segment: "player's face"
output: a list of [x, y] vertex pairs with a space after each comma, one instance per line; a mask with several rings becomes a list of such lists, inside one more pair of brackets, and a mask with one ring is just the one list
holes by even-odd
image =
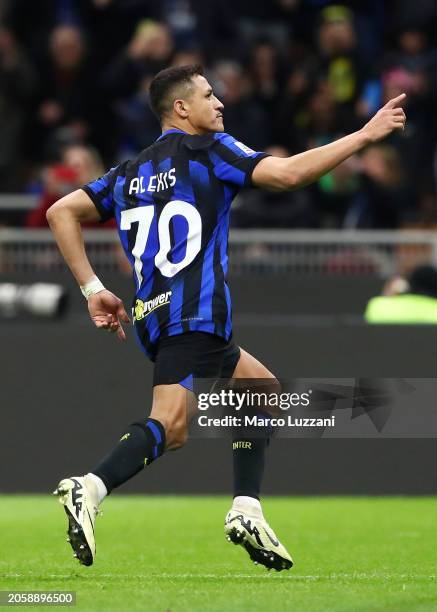
[[224, 106], [214, 94], [211, 86], [207, 80], [202, 75], [198, 75], [192, 78], [195, 85], [191, 98], [188, 103], [190, 122], [199, 134], [210, 132], [224, 132], [223, 116], [222, 113]]

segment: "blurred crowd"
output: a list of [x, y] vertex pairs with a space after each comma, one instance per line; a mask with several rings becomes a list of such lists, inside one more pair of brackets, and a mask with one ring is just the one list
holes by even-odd
[[314, 185], [294, 193], [242, 192], [234, 207], [233, 224], [240, 227], [361, 228], [432, 227], [437, 225], [436, 179], [437, 105], [437, 3], [433, 0], [374, 0], [337, 3], [320, 0], [62, 0], [0, 0], [0, 193], [23, 192], [40, 194], [40, 206], [21, 221], [32, 228], [45, 226], [45, 209], [57, 198], [100, 174], [104, 169], [136, 154], [159, 136], [159, 126], [148, 105], [148, 88], [154, 73], [167, 66], [202, 62], [219, 98], [224, 102], [225, 130], [253, 148], [285, 157], [329, 142], [362, 126], [390, 97], [406, 92], [407, 128], [345, 162]]

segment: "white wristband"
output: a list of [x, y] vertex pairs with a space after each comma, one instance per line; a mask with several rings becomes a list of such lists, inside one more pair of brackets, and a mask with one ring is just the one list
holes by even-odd
[[84, 297], [88, 300], [90, 296], [98, 293], [106, 289], [97, 276], [95, 276], [84, 285], [80, 287], [82, 293]]

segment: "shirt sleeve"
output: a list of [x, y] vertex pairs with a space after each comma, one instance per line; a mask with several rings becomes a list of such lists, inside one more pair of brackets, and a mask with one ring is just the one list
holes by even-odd
[[220, 179], [231, 183], [239, 187], [246, 187], [252, 185], [252, 174], [257, 164], [263, 159], [269, 156], [267, 153], [254, 151], [244, 144], [238, 141], [230, 135], [225, 133], [216, 133], [214, 136], [214, 142], [209, 151], [210, 158], [213, 164], [215, 175]]
[[93, 202], [97, 209], [101, 217], [102, 222], [106, 221], [114, 216], [114, 203], [113, 192], [118, 173], [118, 167], [114, 167], [101, 177], [83, 186], [82, 188], [87, 194]]

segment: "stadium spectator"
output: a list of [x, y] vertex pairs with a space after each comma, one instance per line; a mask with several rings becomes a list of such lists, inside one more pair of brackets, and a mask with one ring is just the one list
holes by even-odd
[[217, 90], [219, 96], [225, 106], [225, 111], [227, 130], [243, 142], [249, 142], [254, 149], [259, 150], [265, 149], [269, 145], [270, 127], [270, 120], [267, 112], [255, 98], [252, 83], [249, 76], [237, 62], [223, 61], [215, 65], [214, 73]]
[[35, 72], [26, 55], [17, 43], [14, 35], [9, 29], [0, 26], [0, 131], [1, 135], [0, 144], [0, 183], [4, 191], [20, 190], [20, 183], [23, 179], [20, 166], [21, 156], [24, 145], [24, 131], [26, 124], [26, 116], [29, 110], [31, 99], [36, 87], [36, 77]]
[[174, 42], [167, 27], [161, 23], [150, 20], [143, 20], [138, 25], [128, 45], [109, 65], [103, 73], [102, 83], [103, 89], [109, 96], [112, 103], [112, 108], [115, 118], [115, 124], [112, 131], [115, 131], [117, 141], [114, 150], [115, 157], [119, 160], [128, 158], [147, 146], [160, 135], [159, 126], [149, 106], [149, 84], [155, 72], [166, 66], [171, 62], [174, 46]]
[[4, 17], [5, 21], [21, 42], [31, 57], [39, 64], [45, 61], [46, 45], [54, 29], [59, 25], [67, 25], [75, 27], [80, 27], [86, 19], [88, 10], [89, 0], [76, 0], [72, 2], [65, 2], [65, 0], [38, 0], [38, 2], [28, 2], [28, 0], [13, 0], [7, 3]]
[[364, 65], [358, 53], [357, 40], [352, 11], [346, 7], [336, 5], [327, 7], [321, 12], [321, 21], [317, 35], [319, 54], [319, 70], [322, 76], [329, 82], [335, 102], [343, 107], [354, 101], [359, 93], [366, 70]]
[[401, 67], [413, 73], [426, 72], [435, 67], [436, 57], [436, 53], [431, 50], [429, 46], [429, 37], [427, 29], [421, 29], [412, 25], [402, 27], [398, 33], [396, 42], [397, 48], [390, 51], [385, 59], [385, 63], [390, 66]]
[[[402, 133], [390, 138], [387, 142], [396, 148], [402, 159], [406, 175], [406, 183], [420, 194], [418, 186], [432, 183], [431, 176], [433, 172], [432, 163], [434, 154], [436, 121], [434, 112], [435, 104], [427, 94], [418, 86], [418, 82], [413, 74], [403, 68], [395, 68], [384, 73], [382, 78], [383, 88], [383, 96], [382, 103], [390, 98], [393, 93], [401, 90], [407, 93], [406, 111], [408, 115], [408, 128]], [[418, 197], [414, 204], [418, 207]]]
[[168, 29], [164, 24], [150, 20], [143, 20], [138, 25], [128, 45], [117, 58], [109, 64], [103, 75], [103, 86], [113, 99], [118, 99], [125, 96], [129, 96], [137, 92], [143, 80], [152, 76], [158, 71], [170, 63], [174, 46], [173, 40]]
[[277, 47], [267, 39], [260, 39], [253, 45], [251, 56], [251, 65], [250, 69], [256, 98], [270, 114], [272, 116], [280, 96], [281, 68], [282, 68]]
[[149, 9], [148, 18], [164, 23], [168, 28], [177, 48], [184, 51], [201, 48], [209, 64], [221, 56], [232, 57], [239, 53], [240, 44], [239, 37], [239, 27], [235, 17], [235, 0], [215, 0], [211, 3], [204, 0], [162, 0], [156, 3], [149, 0], [138, 0]]
[[359, 191], [352, 197], [351, 205], [346, 214], [344, 225], [351, 228], [390, 228], [399, 226], [403, 220], [408, 218], [410, 211], [414, 203], [414, 198], [405, 182], [403, 166], [399, 153], [394, 147], [384, 144], [377, 144], [366, 149], [361, 157], [361, 183]]
[[36, 154], [41, 158], [55, 156], [60, 143], [85, 140], [89, 136], [92, 129], [95, 100], [94, 77], [87, 61], [87, 51], [83, 33], [73, 26], [59, 25], [50, 34], [48, 54], [41, 68], [39, 100], [37, 106], [36, 126], [37, 130], [35, 140]]
[[354, 199], [361, 190], [359, 171], [360, 163], [355, 155], [339, 165], [330, 172], [321, 177], [318, 182], [313, 188], [313, 199], [316, 203], [318, 223], [318, 227], [337, 227], [348, 226], [349, 218], [349, 210], [353, 205]]
[[423, 265], [414, 269], [407, 278], [395, 277], [389, 280], [384, 287], [382, 296], [372, 298], [367, 305], [364, 316], [366, 321], [373, 324], [437, 324], [437, 270], [430, 265]]
[[[44, 186], [39, 203], [36, 208], [29, 213], [26, 219], [26, 226], [32, 228], [44, 228], [48, 227], [46, 217], [46, 213], [49, 207], [61, 197], [103, 174], [103, 164], [98, 154], [94, 149], [80, 145], [69, 145], [64, 151], [60, 163], [54, 164], [48, 167], [43, 174], [43, 182]], [[97, 223], [97, 227], [102, 226]]]
[[288, 43], [290, 38], [290, 34], [295, 35], [302, 26], [302, 13], [306, 14], [308, 9], [301, 4], [300, 0], [273, 0], [269, 2], [254, 2], [251, 0], [235, 0], [234, 4], [239, 15], [239, 26], [242, 34], [245, 39], [249, 43], [259, 38], [265, 37], [276, 41], [281, 47], [285, 48]]

